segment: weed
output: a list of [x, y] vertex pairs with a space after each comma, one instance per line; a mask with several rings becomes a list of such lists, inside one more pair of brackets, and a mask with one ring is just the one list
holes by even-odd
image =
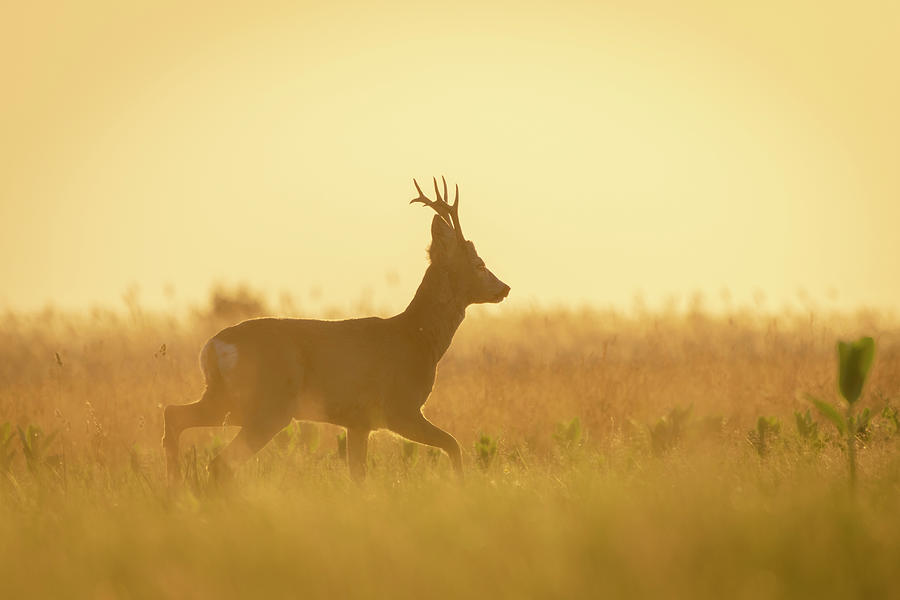
[[477, 464], [483, 471], [487, 471], [490, 467], [495, 457], [497, 450], [497, 440], [486, 434], [481, 433], [478, 438], [475, 444], [475, 453]]
[[402, 444], [402, 458], [404, 469], [408, 470], [415, 466], [418, 460], [418, 456], [419, 444], [414, 443], [403, 439]]
[[574, 417], [573, 419], [557, 423], [555, 430], [553, 434], [553, 438], [559, 450], [565, 453], [571, 452], [573, 450], [582, 446], [585, 440], [585, 436], [583, 431], [581, 422], [578, 417]]
[[314, 423], [306, 421], [301, 421], [297, 424], [298, 440], [299, 444], [308, 454], [312, 454], [318, 449], [321, 439], [319, 426]]
[[855, 417], [855, 438], [861, 441], [867, 441], [869, 437], [871, 420], [871, 415], [870, 410], [867, 406], [864, 410]]
[[882, 418], [891, 424], [891, 434], [894, 435], [900, 430], [900, 419], [898, 419], [898, 410], [890, 405], [886, 405], [883, 409], [881, 414]]
[[750, 443], [761, 457], [765, 457], [769, 452], [772, 442], [779, 436], [781, 428], [781, 424], [778, 418], [774, 416], [760, 416], [757, 421], [757, 425], [756, 429], [749, 432], [747, 437]]
[[426, 453], [430, 466], [434, 466], [438, 464], [442, 456], [442, 451], [437, 448], [429, 446]]
[[342, 461], [347, 461], [347, 436], [346, 431], [341, 430], [336, 437], [337, 447], [336, 454], [338, 459]]
[[184, 460], [184, 480], [196, 494], [200, 492], [205, 486], [208, 474], [205, 468], [201, 466], [201, 462], [198, 458], [196, 445], [191, 445], [188, 453]]
[[11, 443], [14, 437], [11, 425], [8, 421], [0, 425], [0, 472], [9, 472], [15, 452], [11, 447]]
[[807, 398], [812, 402], [819, 412], [833, 424], [841, 436], [846, 433], [847, 425], [844, 418], [834, 406], [811, 395], [807, 395]]
[[52, 443], [57, 434], [56, 430], [45, 435], [42, 429], [36, 425], [28, 424], [24, 430], [20, 427], [17, 427], [19, 438], [21, 442], [27, 466], [29, 470], [34, 474], [38, 473], [42, 468], [49, 466], [57, 466], [60, 462], [59, 455], [53, 456], [47, 455], [47, 450]]
[[794, 412], [796, 428], [799, 436], [804, 442], [815, 447], [821, 447], [821, 440], [819, 436], [818, 424], [811, 416], [809, 409], [807, 409], [804, 414], [798, 411]]
[[148, 473], [150, 471], [147, 453], [143, 451], [136, 444], [129, 447], [129, 465], [133, 474], [145, 485], [147, 490], [153, 490], [154, 484]]
[[855, 342], [847, 342], [839, 341], [837, 345], [839, 374], [838, 378], [839, 390], [847, 404], [846, 415], [841, 415], [837, 408], [830, 404], [810, 396], [810, 398], [819, 411], [834, 424], [840, 434], [847, 434], [847, 439], [850, 487], [855, 489], [856, 479], [856, 444], [859, 434], [867, 435], [870, 418], [870, 413], [868, 407], [858, 416], [854, 415], [854, 405], [860, 397], [869, 370], [874, 360], [875, 344], [871, 337], [863, 337]]
[[677, 446], [682, 440], [685, 427], [689, 416], [692, 410], [692, 407], [685, 408], [675, 407], [666, 415], [662, 417], [655, 423], [653, 427], [648, 427], [651, 443], [651, 447], [652, 451], [655, 456], [661, 456]]
[[292, 422], [276, 434], [273, 438], [271, 443], [274, 447], [279, 449], [283, 453], [290, 453], [295, 449], [297, 433], [296, 428], [297, 422]]

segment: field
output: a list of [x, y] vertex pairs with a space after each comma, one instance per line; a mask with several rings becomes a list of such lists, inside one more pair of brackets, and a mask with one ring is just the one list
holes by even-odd
[[[238, 471], [235, 485], [225, 490], [208, 483], [205, 466], [212, 452], [236, 431], [227, 427], [187, 432], [181, 441], [187, 477], [183, 491], [167, 493], [160, 445], [162, 405], [194, 401], [202, 389], [196, 354], [208, 335], [259, 308], [236, 302], [175, 317], [149, 311], [15, 314], [0, 316], [0, 581], [6, 598], [268, 598], [611, 597], [704, 598], [898, 597], [897, 568], [900, 563], [900, 450], [896, 408], [900, 406], [900, 328], [893, 319], [876, 313], [845, 315], [740, 311], [714, 317], [701, 311], [616, 313], [587, 310], [482, 311], [472, 308], [442, 363], [425, 414], [460, 439], [468, 476], [462, 484], [454, 481], [446, 456], [380, 431], [372, 436], [367, 483], [352, 484], [341, 455], [338, 427], [295, 423]], [[858, 440], [859, 479], [854, 491], [848, 485], [847, 440], [813, 408], [807, 394], [838, 404], [836, 340], [875, 336], [877, 356], [859, 408], [869, 408], [872, 419]], [[759, 417], [773, 417], [772, 428], [760, 436]], [[808, 409], [817, 429], [797, 425]]]

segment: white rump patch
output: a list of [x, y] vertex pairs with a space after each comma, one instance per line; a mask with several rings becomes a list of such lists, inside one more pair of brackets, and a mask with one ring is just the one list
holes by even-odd
[[238, 348], [234, 345], [215, 339], [211, 341], [218, 360], [218, 364], [220, 372], [228, 371], [234, 368], [238, 360]]

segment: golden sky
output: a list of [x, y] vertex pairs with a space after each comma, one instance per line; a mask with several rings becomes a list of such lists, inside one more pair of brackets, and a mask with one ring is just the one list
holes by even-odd
[[652, 304], [702, 291], [714, 305], [726, 288], [738, 305], [762, 292], [770, 306], [802, 302], [801, 291], [823, 306], [900, 305], [900, 108], [900, 5], [896, 2], [638, 2], [369, 3], [252, 2], [240, 7], [221, 3], [83, 1], [10, 3], [0, 19], [0, 307], [120, 305], [123, 290], [138, 285], [147, 304], [163, 303], [168, 285], [179, 303], [199, 302], [214, 282], [244, 282], [276, 295], [286, 290], [303, 303], [350, 306], [363, 296], [386, 311], [403, 309], [424, 271], [430, 213], [406, 204], [414, 195], [411, 179], [443, 175], [460, 184], [462, 225], [490, 267], [512, 287], [511, 304], [630, 305], [637, 293]]

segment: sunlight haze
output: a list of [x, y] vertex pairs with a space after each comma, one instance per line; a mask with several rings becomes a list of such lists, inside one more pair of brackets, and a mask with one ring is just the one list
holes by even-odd
[[378, 311], [400, 311], [412, 296], [425, 268], [431, 211], [410, 205], [414, 176], [430, 193], [432, 175], [459, 184], [462, 227], [490, 268], [512, 286], [511, 304], [631, 306], [636, 297], [655, 304], [673, 298], [684, 305], [698, 291], [714, 306], [728, 296], [736, 305], [753, 303], [892, 308], [900, 303], [898, 224], [900, 220], [900, 9], [896, 3], [672, 3], [650, 0], [634, 3], [385, 4], [264, 2], [241, 8], [211, 3], [36, 2], [5, 7], [0, 30], [0, 77], [4, 90], [0, 127], [0, 308], [121, 306], [123, 291], [139, 288], [142, 302], [161, 307], [204, 302], [212, 284], [246, 284], [275, 298], [286, 292], [312, 313], [327, 305], [351, 307], [364, 300]]

